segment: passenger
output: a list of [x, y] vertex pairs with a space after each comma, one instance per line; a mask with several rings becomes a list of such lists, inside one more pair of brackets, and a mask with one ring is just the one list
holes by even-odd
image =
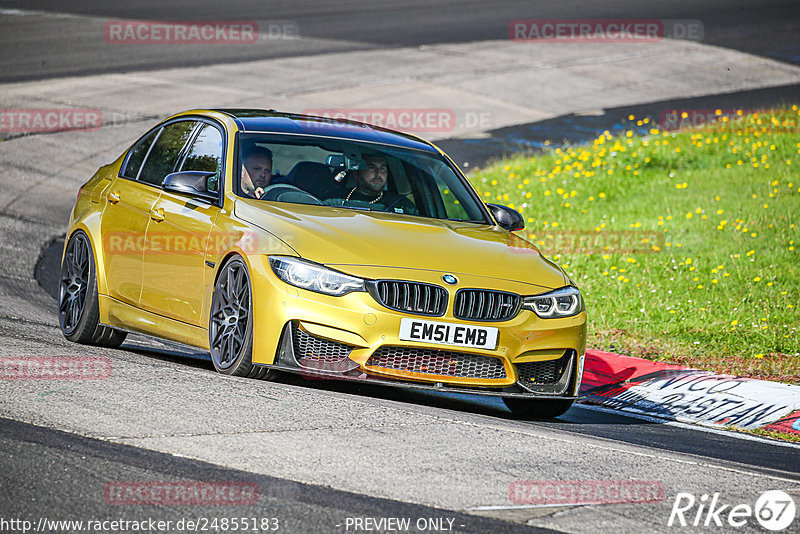
[[244, 149], [242, 158], [243, 164], [241, 176], [241, 188], [244, 194], [253, 198], [261, 198], [265, 190], [270, 184], [272, 176], [272, 167], [273, 155], [271, 151], [264, 147], [252, 146]]
[[356, 186], [352, 188], [346, 197], [345, 202], [352, 200], [366, 201], [371, 204], [381, 203], [387, 211], [398, 213], [417, 214], [417, 208], [407, 195], [402, 195], [385, 190], [388, 176], [388, 167], [386, 157], [377, 155], [364, 155], [364, 166], [359, 169], [356, 175]]

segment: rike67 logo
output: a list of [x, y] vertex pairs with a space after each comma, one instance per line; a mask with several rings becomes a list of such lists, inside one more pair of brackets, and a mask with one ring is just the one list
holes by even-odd
[[692, 494], [683, 492], [676, 495], [667, 525], [671, 527], [730, 527], [739, 528], [748, 525], [754, 518], [762, 528], [772, 531], [781, 531], [788, 528], [794, 522], [796, 511], [794, 500], [786, 492], [779, 490], [773, 490], [762, 493], [753, 506], [749, 504], [723, 504], [720, 500], [720, 493], [715, 493], [711, 495], [704, 494], [697, 498]]

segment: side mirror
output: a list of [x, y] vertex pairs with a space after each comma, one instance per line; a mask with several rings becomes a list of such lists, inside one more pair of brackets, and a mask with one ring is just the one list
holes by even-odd
[[166, 176], [162, 183], [162, 188], [166, 191], [197, 196], [209, 200], [218, 200], [218, 193], [214, 191], [209, 191], [207, 185], [208, 178], [215, 176], [217, 173], [205, 171], [183, 171], [170, 174]]
[[524, 220], [521, 214], [515, 210], [505, 206], [496, 204], [487, 204], [493, 217], [499, 226], [511, 231], [516, 231], [524, 229]]

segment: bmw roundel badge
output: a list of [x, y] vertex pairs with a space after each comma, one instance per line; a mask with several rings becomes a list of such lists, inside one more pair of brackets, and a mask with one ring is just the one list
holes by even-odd
[[457, 284], [458, 280], [454, 275], [450, 274], [445, 274], [442, 276], [442, 280], [446, 283], [450, 285], [454, 285]]

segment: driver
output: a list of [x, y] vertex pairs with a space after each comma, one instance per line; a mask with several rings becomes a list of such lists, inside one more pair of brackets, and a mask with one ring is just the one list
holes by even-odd
[[241, 176], [241, 188], [244, 194], [252, 198], [260, 198], [264, 193], [264, 189], [271, 184], [272, 172], [273, 153], [265, 147], [253, 146], [245, 149], [242, 157], [243, 164]]
[[345, 198], [345, 202], [352, 200], [364, 201], [373, 204], [380, 202], [389, 211], [397, 213], [416, 214], [417, 210], [415, 205], [406, 195], [402, 195], [385, 190], [388, 174], [388, 168], [386, 158], [381, 155], [364, 155], [363, 159], [365, 163], [358, 171], [356, 175], [357, 181], [356, 186], [352, 188]]

